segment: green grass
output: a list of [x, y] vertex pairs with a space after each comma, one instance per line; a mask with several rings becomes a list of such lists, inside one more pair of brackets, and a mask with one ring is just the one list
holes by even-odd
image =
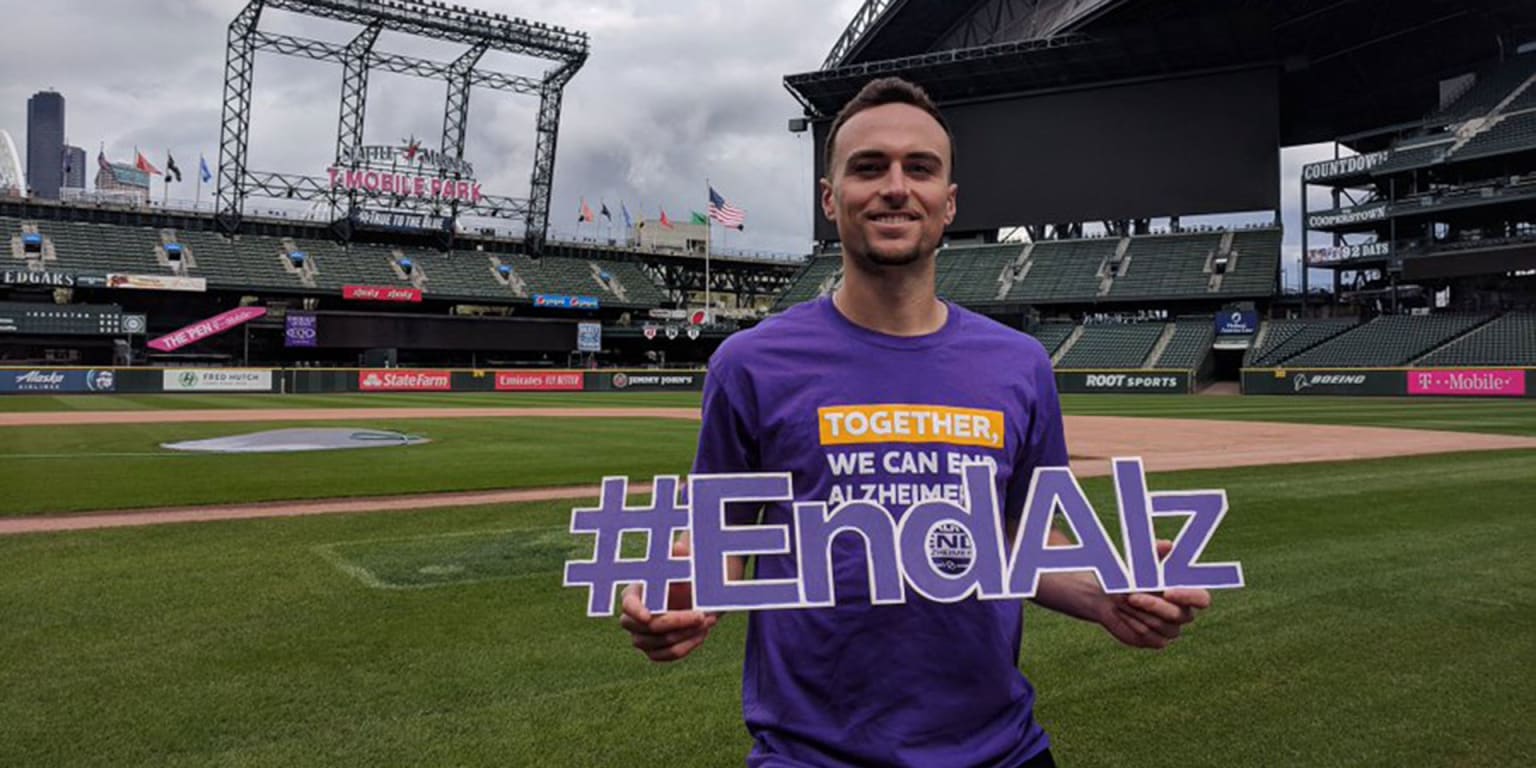
[[604, 474], [685, 474], [690, 467], [699, 425], [684, 420], [507, 418], [503, 419], [377, 420], [367, 418], [344, 421], [337, 426], [389, 429], [429, 438], [433, 442], [409, 447], [292, 454], [190, 454], [159, 449], [161, 443], [293, 427], [316, 427], [325, 423], [143, 424], [4, 428], [0, 452], [0, 517], [91, 510], [571, 485], [596, 484]]
[[[739, 765], [750, 743], [740, 722], [739, 683], [744, 621], [730, 618], [697, 655], [678, 665], [650, 665], [631, 649], [613, 621], [584, 618], [582, 592], [560, 588], [560, 566], [582, 542], [564, 533], [572, 503], [230, 522], [0, 538], [0, 765], [96, 766], [487, 765]], [[1031, 608], [1021, 663], [1041, 693], [1039, 712], [1065, 765], [1209, 766], [1332, 765], [1525, 766], [1536, 760], [1536, 649], [1536, 575], [1528, 556], [1536, 547], [1536, 450], [1153, 475], [1151, 489], [1225, 487], [1233, 510], [1208, 556], [1243, 561], [1249, 587], [1222, 594], [1186, 639], [1162, 655], [1121, 649], [1096, 628]], [[604, 474], [682, 473], [690, 463], [697, 425], [686, 421], [522, 419], [362, 420], [345, 425], [394, 429], [432, 437], [429, 445], [302, 456], [189, 456], [158, 451], [158, 444], [297, 424], [173, 424], [5, 428], [0, 450], [0, 514], [590, 483]], [[1394, 426], [1536, 436], [1536, 402], [1505, 400], [1066, 396], [1067, 413]], [[697, 393], [487, 394], [431, 395], [6, 397], [0, 410], [397, 406], [698, 405]], [[1107, 479], [1084, 481], [1102, 515], [1113, 511]]]
[[[749, 745], [738, 711], [744, 617], [730, 617], [699, 653], [678, 665], [651, 665], [633, 651], [613, 621], [584, 618], [582, 592], [559, 587], [570, 503], [106, 530], [0, 538], [0, 723], [0, 766], [739, 765]], [[1207, 556], [1243, 561], [1248, 588], [1225, 593], [1179, 644], [1161, 654], [1121, 649], [1101, 630], [1031, 608], [1021, 662], [1040, 692], [1039, 714], [1064, 765], [1211, 766], [1526, 766], [1536, 759], [1536, 653], [1536, 571], [1528, 563], [1536, 544], [1536, 452], [1524, 451], [1154, 475], [1151, 489], [1224, 487], [1233, 509]], [[1102, 515], [1113, 511], [1107, 480], [1084, 482]]]
[[1536, 436], [1536, 399], [1486, 398], [1397, 398], [1298, 396], [1085, 395], [1063, 395], [1063, 409], [1067, 414], [1285, 422], [1390, 427]]
[[694, 392], [543, 392], [487, 392], [483, 393], [345, 393], [323, 394], [216, 394], [9, 395], [0, 398], [0, 412], [99, 411], [140, 410], [302, 408], [426, 407], [698, 407], [700, 395]]

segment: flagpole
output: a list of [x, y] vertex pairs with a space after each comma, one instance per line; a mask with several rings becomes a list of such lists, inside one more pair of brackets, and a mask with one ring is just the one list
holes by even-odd
[[[710, 267], [711, 255], [712, 219], [706, 215], [706, 240], [705, 263], [706, 272], [705, 291], [704, 325], [710, 324], [712, 316], [711, 291], [711, 271]], [[707, 177], [706, 183], [708, 189], [709, 181]], [[708, 201], [705, 209], [708, 210]]]

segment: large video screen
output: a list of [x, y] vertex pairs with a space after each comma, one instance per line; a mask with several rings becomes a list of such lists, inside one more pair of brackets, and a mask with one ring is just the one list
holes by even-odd
[[[1022, 225], [1275, 209], [1279, 203], [1278, 73], [1271, 69], [1250, 69], [1183, 78], [948, 105], [943, 108], [955, 135], [958, 153], [954, 177], [959, 188], [957, 217], [949, 232], [980, 231]], [[823, 148], [830, 120], [814, 123], [816, 178], [824, 176]], [[837, 240], [836, 228], [821, 215], [818, 193], [814, 214], [817, 240]]]

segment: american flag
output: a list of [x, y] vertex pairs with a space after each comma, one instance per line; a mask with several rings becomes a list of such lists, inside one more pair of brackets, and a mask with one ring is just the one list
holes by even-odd
[[727, 203], [725, 199], [710, 186], [709, 191], [709, 197], [708, 214], [711, 219], [725, 226], [739, 229], [743, 229], [746, 212]]

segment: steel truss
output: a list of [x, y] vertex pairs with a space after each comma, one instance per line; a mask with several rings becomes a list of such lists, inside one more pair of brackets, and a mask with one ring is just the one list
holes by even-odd
[[[229, 26], [217, 194], [219, 227], [231, 235], [240, 229], [245, 199], [253, 195], [328, 202], [340, 237], [349, 237], [352, 217], [363, 202], [371, 201], [452, 220], [465, 213], [525, 222], [525, 244], [531, 256], [541, 255], [545, 242], [563, 88], [583, 65], [589, 52], [586, 33], [426, 0], [250, 0]], [[377, 70], [445, 81], [447, 86], [441, 146], [443, 156], [456, 160], [464, 159], [470, 94], [474, 86], [540, 97], [529, 199], [485, 195], [478, 200], [441, 201], [333, 188], [328, 179], [301, 175], [255, 172], [246, 168], [255, 53], [260, 51], [341, 64], [343, 72], [337, 139], [337, 166], [345, 171], [354, 149], [362, 145], [369, 72]], [[355, 24], [364, 28], [346, 46], [258, 30], [262, 12], [268, 8]], [[379, 51], [374, 46], [383, 30], [467, 45], [467, 50], [454, 61], [446, 63]], [[557, 65], [538, 79], [479, 69], [480, 58], [494, 50], [551, 60]], [[442, 178], [458, 180], [461, 174], [441, 171]]]

